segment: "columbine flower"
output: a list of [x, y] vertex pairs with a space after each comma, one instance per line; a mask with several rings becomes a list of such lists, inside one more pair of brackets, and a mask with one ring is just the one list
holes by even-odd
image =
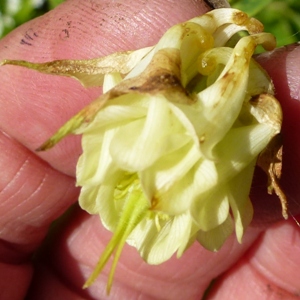
[[[232, 9], [219, 9], [173, 27], [163, 36], [156, 46], [129, 52], [116, 53], [99, 59], [76, 61], [58, 61], [42, 64], [6, 60], [3, 64], [7, 63], [26, 66], [43, 72], [74, 77], [86, 86], [103, 85], [104, 94], [76, 115], [38, 150], [49, 149], [68, 133], [82, 134], [83, 152], [77, 166], [77, 184], [82, 187], [79, 201], [82, 208], [92, 214], [99, 214], [104, 226], [113, 232], [113, 236], [101, 257], [96, 269], [84, 286], [89, 286], [106, 264], [111, 255], [115, 252], [108, 284], [108, 292], [111, 286], [116, 265], [125, 242], [135, 247], [149, 264], [158, 264], [168, 260], [176, 251], [178, 258], [196, 239], [208, 250], [217, 251], [234, 230], [238, 241], [242, 243], [242, 236], [252, 217], [253, 210], [248, 196], [257, 157], [281, 130], [281, 108], [273, 96], [273, 86], [268, 76], [251, 57], [257, 45], [262, 45], [267, 50], [275, 48], [275, 39], [271, 34], [262, 33], [263, 25], [240, 11]], [[241, 30], [248, 31], [250, 35], [242, 38], [232, 47], [227, 46], [232, 36]], [[280, 191], [275, 178], [271, 176], [275, 192]]]

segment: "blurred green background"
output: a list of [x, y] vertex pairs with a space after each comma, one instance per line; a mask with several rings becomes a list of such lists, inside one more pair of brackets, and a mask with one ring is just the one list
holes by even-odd
[[[292, 43], [300, 40], [300, 0], [229, 0], [232, 7], [238, 8], [257, 18], [265, 24], [265, 31], [273, 33], [277, 37], [278, 45], [279, 46]], [[65, 0], [0, 0], [0, 38], [19, 25], [52, 9], [64, 1]]]

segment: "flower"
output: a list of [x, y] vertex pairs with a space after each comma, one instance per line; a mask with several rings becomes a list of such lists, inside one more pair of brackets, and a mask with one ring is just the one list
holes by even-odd
[[[267, 73], [251, 58], [258, 44], [269, 50], [275, 48], [275, 39], [271, 34], [262, 33], [263, 27], [260, 22], [235, 9], [218, 9], [184, 23], [176, 25], [169, 29], [155, 46], [134, 51], [117, 53], [99, 59], [76, 61], [57, 61], [41, 64], [7, 60], [1, 63], [21, 65], [43, 72], [74, 77], [86, 86], [103, 85], [104, 94], [72, 118], [52, 137], [37, 150], [44, 150], [50, 148], [66, 135], [70, 133], [82, 134], [82, 153], [77, 166], [77, 185], [82, 187], [79, 202], [82, 208], [91, 214], [99, 214], [103, 225], [113, 232], [113, 236], [102, 255], [93, 273], [84, 286], [91, 285], [115, 251], [108, 283], [108, 293], [111, 287], [116, 266], [125, 242], [135, 247], [148, 264], [159, 264], [167, 260], [176, 252], [178, 258], [196, 240], [209, 250], [217, 251], [235, 229], [237, 240], [241, 243], [244, 232], [251, 221], [253, 212], [249, 194], [255, 164], [259, 155], [281, 130], [281, 108], [273, 95], [274, 91], [272, 83]], [[235, 43], [230, 39], [240, 31], [248, 31], [250, 35], [242, 37]], [[281, 188], [274, 184], [275, 192]]]

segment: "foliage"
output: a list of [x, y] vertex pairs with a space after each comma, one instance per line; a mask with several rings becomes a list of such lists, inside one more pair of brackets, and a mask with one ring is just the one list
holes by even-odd
[[264, 24], [266, 32], [270, 32], [276, 36], [278, 46], [289, 44], [300, 40], [300, 1], [296, 0], [276, 0], [278, 1], [270, 0], [232, 0], [228, 2], [230, 2], [231, 6], [242, 10], [246, 12], [251, 16], [254, 16], [258, 19]]
[[22, 24], [30, 20], [43, 14], [52, 9], [64, 1], [65, 0], [4, 0], [0, 0], [0, 37], [4, 36], [12, 30]]

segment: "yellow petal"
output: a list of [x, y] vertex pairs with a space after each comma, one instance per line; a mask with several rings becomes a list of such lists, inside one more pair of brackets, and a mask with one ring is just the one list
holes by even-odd
[[201, 231], [203, 230], [198, 231], [197, 235], [197, 239], [200, 244], [205, 248], [211, 251], [218, 251], [222, 246], [228, 237], [232, 234], [233, 230], [233, 224], [232, 220], [230, 216], [228, 216], [224, 223], [213, 229], [209, 231]]

